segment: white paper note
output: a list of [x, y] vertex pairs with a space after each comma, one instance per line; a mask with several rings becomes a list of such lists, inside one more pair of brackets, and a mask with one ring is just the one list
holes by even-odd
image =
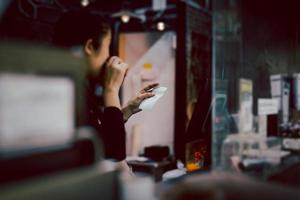
[[149, 110], [153, 108], [153, 107], [156, 103], [165, 93], [167, 89], [166, 87], [159, 87], [155, 89], [151, 92], [155, 94], [156, 95], [152, 97], [145, 100], [140, 104], [139, 108], [143, 110]]
[[279, 110], [279, 100], [278, 98], [266, 99], [261, 98], [259, 99], [258, 100], [258, 115], [266, 115], [277, 114]]

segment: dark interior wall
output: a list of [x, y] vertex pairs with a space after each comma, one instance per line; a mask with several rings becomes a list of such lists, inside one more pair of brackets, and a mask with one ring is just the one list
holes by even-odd
[[216, 17], [215, 21], [217, 48], [215, 49], [216, 57], [216, 79], [229, 81], [227, 89], [230, 100], [228, 103], [229, 112], [233, 113], [238, 112], [238, 104], [237, 91], [238, 79], [243, 78], [252, 79], [254, 86], [253, 96], [254, 94], [253, 109], [255, 115], [257, 111], [256, 108], [257, 98], [263, 97], [267, 98], [270, 97], [270, 83], [269, 76], [272, 74], [284, 73], [289, 74], [300, 72], [299, 27], [300, 12], [297, 10], [300, 5], [300, 1], [294, 0], [290, 0], [285, 2], [277, 0], [265, 0], [261, 1], [247, 0], [242, 0], [228, 1], [224, 0], [216, 3], [215, 7]]
[[[214, 1], [214, 18], [215, 46], [214, 55], [216, 88], [220, 87], [226, 90], [229, 98], [228, 105], [228, 109], [230, 113], [237, 113], [239, 108], [237, 89], [239, 78], [247, 78], [252, 80], [254, 85], [253, 96], [254, 94], [253, 109], [255, 115], [256, 109], [257, 98], [262, 97], [270, 97], [270, 85], [269, 76], [272, 74], [284, 73], [289, 74], [300, 72], [300, 44], [299, 40], [300, 14], [298, 10], [300, 6], [300, 1], [296, 0], [283, 1], [275, 0], [225, 0], [221, 1]], [[218, 85], [219, 79], [221, 83], [227, 83]]]
[[[242, 63], [239, 77], [249, 78], [253, 80], [254, 86], [254, 108], [256, 108], [256, 99], [262, 97], [270, 97], [270, 83], [269, 76], [272, 74], [290, 74], [300, 72], [299, 59], [299, 21], [300, 15], [297, 9], [300, 2], [295, 0], [283, 1], [273, 1], [269, 0], [259, 1], [253, 1], [247, 0], [242, 2], [242, 10], [241, 14], [242, 18]], [[256, 113], [256, 109], [254, 109], [254, 113]]]
[[285, 3], [281, 1], [274, 1], [266, 0], [261, 2], [248, 0], [243, 2], [242, 6], [243, 38], [243, 57], [244, 63], [243, 68], [255, 69], [255, 67], [264, 63], [269, 65], [270, 73], [292, 73], [297, 71], [296, 65], [298, 64], [296, 57], [297, 55], [296, 48], [299, 43], [297, 38], [299, 37], [299, 20], [300, 14], [296, 8], [300, 6], [300, 2], [295, 0], [290, 0]]

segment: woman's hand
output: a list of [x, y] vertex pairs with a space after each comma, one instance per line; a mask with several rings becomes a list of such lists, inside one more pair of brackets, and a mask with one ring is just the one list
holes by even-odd
[[120, 104], [119, 93], [120, 88], [123, 82], [125, 76], [128, 69], [128, 65], [125, 63], [119, 58], [115, 56], [109, 59], [105, 67], [106, 72], [105, 74], [105, 78], [104, 89], [105, 87], [104, 94], [104, 102], [106, 107], [112, 106], [114, 107], [121, 108]]
[[112, 56], [108, 61], [105, 67], [106, 67], [105, 82], [105, 89], [107, 90], [111, 90], [119, 92], [120, 88], [122, 84], [126, 73], [128, 69], [128, 65], [122, 61], [122, 59], [116, 56]]
[[148, 98], [152, 97], [155, 95], [151, 91], [159, 85], [158, 83], [154, 83], [149, 85], [140, 91], [140, 94], [126, 104], [128, 105], [122, 109], [124, 121], [126, 122], [132, 115], [137, 113], [141, 111], [142, 110], [138, 107], [140, 106], [141, 102]]

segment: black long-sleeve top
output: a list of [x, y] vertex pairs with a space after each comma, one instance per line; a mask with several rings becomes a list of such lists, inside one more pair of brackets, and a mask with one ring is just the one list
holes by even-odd
[[123, 114], [119, 108], [113, 107], [104, 107], [102, 102], [101, 93], [101, 87], [94, 86], [93, 84], [88, 84], [86, 89], [87, 93], [88, 121], [88, 125], [92, 126], [96, 130], [104, 145], [105, 157], [110, 159], [114, 159], [119, 161], [125, 159], [126, 155], [126, 149], [125, 145], [126, 141], [125, 129], [124, 125]]

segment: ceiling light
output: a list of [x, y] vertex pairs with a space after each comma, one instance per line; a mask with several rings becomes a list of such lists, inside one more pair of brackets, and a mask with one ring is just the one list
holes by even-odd
[[90, 2], [88, 1], [90, 0], [81, 0], [81, 5], [84, 7], [88, 6]]
[[157, 23], [157, 30], [162, 31], [164, 31], [166, 27], [165, 23], [161, 21]]
[[130, 16], [128, 14], [124, 13], [125, 14], [121, 15], [121, 21], [124, 23], [128, 23], [130, 20]]

